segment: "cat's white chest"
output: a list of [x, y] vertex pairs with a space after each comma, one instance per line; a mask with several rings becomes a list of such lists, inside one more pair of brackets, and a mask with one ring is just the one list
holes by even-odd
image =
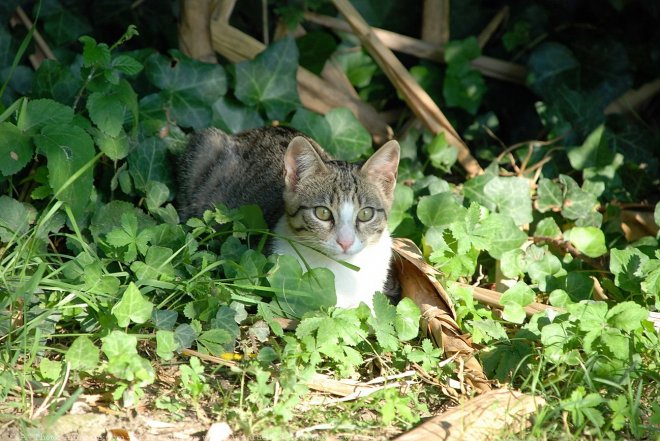
[[[387, 279], [392, 252], [391, 248], [392, 242], [389, 233], [386, 229], [377, 243], [364, 248], [359, 252], [342, 260], [359, 268], [358, 271], [347, 267], [336, 261], [316, 251], [302, 245], [296, 245], [295, 251], [290, 242], [277, 236], [274, 240], [274, 251], [279, 254], [285, 254], [295, 256], [304, 267], [303, 258], [311, 268], [319, 267], [328, 268], [335, 274], [335, 287], [338, 307], [350, 308], [357, 307], [362, 301], [372, 309], [373, 303], [373, 296], [376, 291], [382, 292]], [[286, 221], [282, 218], [275, 229], [276, 234], [289, 237]], [[302, 256], [296, 253], [296, 249]]]

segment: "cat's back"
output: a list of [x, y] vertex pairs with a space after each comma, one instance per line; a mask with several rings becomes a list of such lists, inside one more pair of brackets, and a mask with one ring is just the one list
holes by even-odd
[[192, 216], [200, 216], [205, 210], [210, 209], [217, 203], [222, 203], [231, 208], [236, 208], [242, 205], [255, 204], [260, 206], [269, 225], [274, 225], [282, 214], [283, 210], [282, 192], [284, 187], [283, 172], [283, 161], [284, 153], [291, 139], [301, 134], [295, 130], [285, 127], [265, 127], [231, 135], [214, 128], [204, 130], [191, 136], [186, 152], [179, 159], [178, 182], [179, 180], [178, 205], [181, 216], [186, 219]]

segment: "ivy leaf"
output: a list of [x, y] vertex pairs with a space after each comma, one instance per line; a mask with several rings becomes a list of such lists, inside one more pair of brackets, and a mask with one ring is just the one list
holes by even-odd
[[131, 321], [138, 324], [145, 323], [151, 316], [154, 305], [143, 296], [135, 284], [131, 282], [125, 291], [120, 301], [112, 308], [111, 312], [115, 316], [120, 327], [127, 327]]
[[607, 253], [607, 248], [605, 242], [605, 237], [603, 231], [598, 228], [592, 227], [574, 227], [564, 233], [566, 239], [572, 243], [578, 250], [589, 257], [595, 258]]
[[497, 209], [500, 213], [509, 215], [514, 221], [516, 225], [522, 225], [531, 223], [532, 219], [532, 210], [530, 190], [530, 184], [528, 179], [517, 177], [496, 177], [488, 182], [484, 188], [484, 194], [495, 202]]
[[300, 317], [306, 312], [320, 309], [322, 307], [328, 307], [336, 305], [336, 297], [334, 285], [334, 274], [328, 268], [314, 268], [304, 273], [300, 264], [295, 257], [287, 255], [280, 255], [275, 259], [275, 264], [268, 274], [267, 278], [275, 294], [274, 302], [288, 315], [294, 317]]
[[152, 316], [151, 318], [154, 325], [157, 329], [166, 330], [172, 330], [176, 324], [178, 316], [178, 312], [170, 310], [162, 310], [154, 309], [152, 312]]
[[73, 342], [65, 354], [65, 360], [70, 363], [71, 369], [76, 370], [88, 371], [96, 368], [99, 362], [99, 350], [87, 336], [78, 336]]
[[504, 307], [503, 312], [503, 318], [508, 321], [515, 323], [523, 323], [525, 316], [524, 307], [528, 305], [534, 301], [535, 295], [533, 290], [528, 285], [521, 281], [519, 281], [512, 287], [506, 290], [502, 295], [500, 302]]
[[530, 73], [528, 80], [531, 84], [533, 90], [544, 97], [551, 96], [554, 89], [563, 84], [568, 83], [576, 77], [575, 71], [579, 68], [579, 64], [573, 53], [566, 46], [553, 42], [545, 42], [537, 47], [532, 52], [527, 63]]
[[396, 305], [396, 316], [394, 324], [397, 336], [400, 341], [408, 341], [418, 336], [420, 325], [421, 312], [418, 306], [409, 298], [404, 298]]
[[59, 378], [62, 368], [62, 363], [58, 361], [54, 361], [47, 358], [42, 358], [39, 364], [39, 372], [42, 377], [53, 382]]
[[564, 187], [564, 197], [561, 214], [565, 217], [573, 220], [587, 217], [598, 206], [598, 202], [596, 198], [592, 193], [582, 190], [571, 177], [564, 175], [560, 175], [559, 178], [560, 182]]
[[537, 237], [562, 238], [562, 234], [561, 230], [553, 218], [549, 217], [540, 220], [537, 224], [534, 232], [534, 236]]
[[[37, 70], [33, 82], [33, 93], [35, 97], [50, 98], [54, 98], [56, 102], [72, 104], [77, 93], [80, 89], [82, 85], [82, 81], [78, 72], [72, 72], [71, 67], [54, 60], [45, 59], [41, 64]], [[74, 115], [71, 110], [71, 117]]]
[[122, 331], [115, 330], [101, 339], [102, 343], [101, 349], [109, 360], [127, 355], [137, 355], [137, 337], [134, 335], [128, 334]]
[[470, 37], [462, 41], [451, 41], [446, 44], [444, 55], [447, 66], [443, 86], [443, 95], [446, 101], [449, 106], [461, 107], [470, 113], [475, 114], [481, 104], [482, 98], [486, 90], [486, 87], [482, 75], [471, 67], [470, 61], [480, 55], [480, 48], [475, 37]]
[[238, 133], [250, 129], [264, 126], [265, 122], [259, 113], [255, 108], [243, 105], [235, 102], [226, 97], [222, 97], [215, 102], [212, 107], [212, 125], [228, 133]]
[[537, 202], [537, 207], [539, 211], [543, 213], [549, 211], [547, 210], [559, 211], [563, 204], [563, 199], [561, 187], [560, 185], [547, 178], [541, 178], [539, 181], [537, 191], [538, 195]]
[[0, 125], [0, 174], [7, 176], [13, 175], [25, 167], [32, 158], [34, 154], [34, 150], [29, 136], [25, 134], [14, 125], [8, 122], [2, 122]]
[[325, 149], [332, 143], [332, 131], [329, 121], [321, 115], [301, 107], [294, 114], [291, 121], [291, 126], [304, 133], [314, 140]]
[[166, 202], [169, 198], [170, 194], [170, 190], [164, 183], [156, 181], [148, 181], [146, 187], [146, 202], [147, 208], [151, 211], [155, 210]]
[[600, 125], [589, 135], [581, 146], [573, 148], [568, 151], [568, 158], [573, 168], [577, 170], [582, 170], [588, 167], [604, 167], [611, 164], [614, 159], [616, 153], [610, 145], [609, 140], [609, 135], [604, 125]]
[[173, 359], [174, 353], [179, 347], [178, 343], [176, 340], [174, 332], [166, 330], [159, 330], [156, 332], [157, 354], [161, 359], [168, 360]]
[[225, 72], [221, 65], [204, 63], [192, 59], [175, 50], [170, 51], [171, 59], [155, 53], [146, 60], [145, 69], [148, 79], [157, 87], [162, 90], [161, 95], [169, 104], [172, 117], [176, 119], [179, 125], [201, 129], [210, 125], [212, 113], [209, 107], [227, 92], [227, 81]]
[[503, 253], [519, 247], [527, 240], [527, 235], [516, 226], [512, 218], [506, 215], [496, 213], [492, 213], [480, 225], [475, 228], [474, 233], [487, 239], [489, 243], [487, 250], [492, 257], [496, 259], [500, 259]]
[[331, 142], [324, 146], [331, 155], [337, 158], [348, 161], [354, 161], [371, 152], [371, 137], [369, 133], [361, 124], [349, 109], [345, 108], [336, 108], [325, 114], [325, 120], [329, 123], [331, 134]]
[[395, 187], [393, 204], [388, 219], [388, 225], [389, 231], [393, 232], [400, 223], [407, 217], [411, 217], [408, 211], [412, 206], [414, 201], [414, 194], [412, 188], [401, 184]]
[[171, 174], [171, 169], [168, 158], [166, 145], [161, 139], [150, 137], [139, 143], [138, 147], [132, 150], [128, 156], [129, 171], [136, 188], [145, 192], [148, 184], [151, 180], [161, 182], [169, 187], [172, 181]]
[[131, 270], [135, 273], [138, 280], [143, 283], [148, 280], [169, 280], [173, 278], [174, 274], [174, 269], [170, 260], [173, 254], [172, 249], [159, 246], [150, 246], [147, 250], [144, 262], [140, 261], [136, 261], [131, 264]]
[[420, 198], [417, 208], [417, 216], [424, 225], [428, 227], [445, 227], [456, 221], [463, 221], [466, 213], [467, 209], [458, 204], [451, 193], [446, 192]]
[[253, 60], [241, 62], [235, 65], [236, 77], [235, 96], [249, 106], [262, 106], [269, 119], [282, 120], [299, 105], [296, 76], [298, 65], [298, 51], [293, 38], [285, 38], [270, 45]]
[[34, 137], [34, 141], [40, 151], [46, 156], [48, 161], [49, 183], [56, 197], [69, 204], [76, 215], [80, 215], [88, 203], [92, 192], [93, 184], [93, 173], [91, 167], [78, 176], [75, 180], [69, 182], [71, 177], [77, 174], [94, 156], [94, 148], [92, 139], [83, 129], [77, 126], [57, 125], [48, 125], [43, 127], [40, 134]]

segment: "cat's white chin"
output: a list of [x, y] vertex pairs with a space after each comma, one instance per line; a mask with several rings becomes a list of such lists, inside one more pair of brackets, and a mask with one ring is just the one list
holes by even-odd
[[[337, 300], [336, 306], [346, 308], [358, 307], [362, 301], [373, 310], [373, 297], [376, 291], [383, 292], [384, 287], [387, 280], [392, 252], [392, 242], [389, 232], [386, 228], [377, 242], [370, 245], [366, 245], [358, 252], [352, 254], [344, 253], [330, 257], [303, 245], [296, 245], [296, 251], [288, 240], [278, 237], [274, 239], [274, 252], [295, 256], [303, 265], [303, 258], [312, 269], [318, 267], [329, 268], [335, 275], [335, 288]], [[295, 236], [291, 230], [286, 219], [281, 218], [274, 230], [276, 234], [294, 240]], [[357, 271], [348, 267], [335, 260], [342, 260], [360, 269]]]

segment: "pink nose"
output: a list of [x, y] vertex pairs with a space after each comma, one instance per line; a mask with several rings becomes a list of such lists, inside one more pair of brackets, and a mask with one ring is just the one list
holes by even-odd
[[352, 238], [337, 238], [336, 242], [338, 243], [344, 252], [345, 252], [351, 247], [354, 242], [354, 238], [350, 237]]

